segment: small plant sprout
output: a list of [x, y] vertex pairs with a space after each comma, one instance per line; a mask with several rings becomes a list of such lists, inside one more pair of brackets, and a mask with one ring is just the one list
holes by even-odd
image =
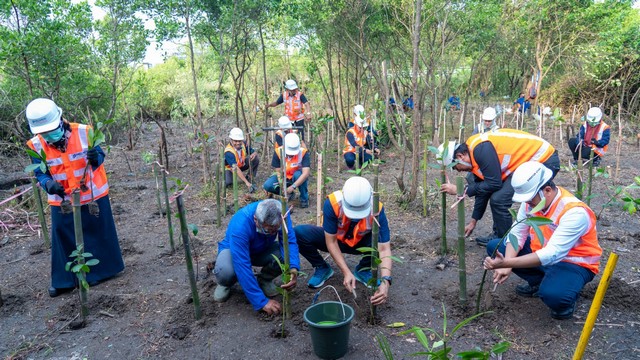
[[68, 256], [73, 259], [73, 260], [66, 263], [65, 270], [71, 272], [76, 275], [76, 277], [80, 286], [87, 290], [91, 287], [86, 280], [86, 274], [90, 272], [90, 267], [99, 264], [100, 261], [97, 259], [86, 259], [93, 257], [93, 254], [88, 252], [84, 252], [84, 246], [81, 244]]
[[[413, 334], [425, 350], [410, 354], [410, 356], [426, 356], [427, 359], [436, 360], [445, 360], [453, 358], [458, 359], [479, 359], [488, 360], [495, 356], [499, 356], [508, 350], [511, 344], [507, 341], [503, 341], [494, 345], [488, 350], [484, 350], [479, 348], [458, 352], [453, 357], [451, 353], [453, 349], [449, 344], [454, 338], [456, 332], [477, 318], [491, 312], [479, 313], [465, 319], [459, 323], [452, 329], [448, 331], [448, 323], [446, 314], [446, 310], [443, 303], [443, 322], [442, 331], [440, 332], [432, 328], [423, 328], [415, 326], [408, 330], [400, 332], [399, 335], [404, 335]], [[393, 360], [392, 352], [388, 340], [381, 334], [375, 338], [386, 360]]]
[[[531, 227], [534, 231], [541, 244], [544, 245], [544, 238], [540, 229], [540, 226], [551, 224], [553, 220], [543, 217], [532, 216], [537, 212], [544, 208], [546, 201], [543, 197], [537, 206], [536, 206], [528, 212], [525, 218], [517, 220], [517, 214], [513, 209], [509, 209], [512, 216], [516, 220], [503, 236], [499, 244], [495, 248], [490, 257], [494, 259], [496, 255], [501, 243], [507, 241], [511, 244], [517, 252], [519, 248], [518, 240], [515, 235], [510, 232], [518, 224], [523, 223]], [[480, 300], [488, 269], [487, 271], [485, 268], [476, 300], [476, 313], [479, 313], [480, 307]]]
[[[440, 170], [441, 174], [441, 178], [439, 182], [436, 178], [436, 182], [439, 189], [442, 184], [447, 183], [447, 178], [446, 171], [452, 168], [458, 163], [454, 161], [446, 165], [444, 159], [448, 158], [449, 147], [444, 145], [442, 151], [435, 147], [429, 145], [428, 150], [436, 155], [437, 164], [429, 164], [430, 167]], [[441, 193], [441, 207], [442, 211], [441, 228], [441, 255], [446, 257], [447, 251], [446, 224], [447, 220], [447, 206], [446, 193]]]
[[44, 206], [42, 200], [40, 188], [35, 177], [35, 170], [38, 169], [43, 173], [47, 172], [46, 155], [43, 149], [40, 154], [30, 149], [25, 149], [28, 154], [32, 157], [38, 159], [40, 163], [31, 164], [26, 167], [24, 171], [30, 174], [31, 178], [32, 187], [34, 191], [34, 196], [37, 208], [39, 221], [41, 228], [44, 241], [46, 247], [50, 247], [50, 242], [48, 229], [44, 213]]
[[633, 190], [637, 190], [640, 189], [640, 176], [636, 176], [633, 183], [624, 187], [620, 186], [615, 187], [613, 195], [609, 195], [609, 200], [604, 204], [602, 206], [601, 210], [598, 212], [597, 217], [599, 220], [601, 215], [605, 208], [613, 206], [614, 204], [618, 204], [618, 197], [621, 201], [623, 210], [631, 215], [635, 214], [640, 208], [640, 197], [636, 197], [633, 193]]

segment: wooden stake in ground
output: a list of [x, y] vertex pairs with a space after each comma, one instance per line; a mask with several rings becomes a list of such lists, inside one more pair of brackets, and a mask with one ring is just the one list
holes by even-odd
[[[288, 201], [287, 186], [285, 149], [283, 145], [279, 150], [280, 154], [282, 174], [281, 175], [281, 186], [280, 184], [282, 199], [281, 197], [282, 211], [282, 235], [284, 264], [283, 275], [283, 283], [286, 284], [291, 280], [290, 267], [290, 259], [289, 255], [290, 253], [288, 241], [288, 234], [286, 218], [287, 216], [287, 199]], [[285, 332], [284, 325], [284, 320], [291, 318], [290, 294], [288, 290], [283, 291], [283, 309], [282, 336], [284, 337]]]
[[[80, 198], [80, 190], [75, 190], [72, 194], [73, 208], [74, 230], [75, 240], [76, 244], [76, 248], [80, 249], [84, 249], [84, 245], [82, 225], [81, 207]], [[81, 314], [84, 323], [87, 314], [88, 316], [87, 299], [87, 289], [82, 285], [83, 281], [81, 281], [79, 288], [81, 308]], [[84, 259], [80, 258], [78, 262], [80, 265], [84, 264]], [[85, 274], [81, 271], [78, 275], [84, 279]]]
[[222, 211], [223, 213], [222, 207], [221, 194], [222, 190], [221, 185], [222, 178], [224, 177], [224, 167], [223, 163], [219, 160], [216, 169], [216, 202], [217, 206], [216, 211], [217, 222], [216, 223], [217, 227], [220, 228], [222, 224]]
[[223, 191], [223, 216], [226, 216], [227, 206], [227, 195], [226, 174], [226, 167], [224, 166], [225, 162], [224, 157], [224, 144], [221, 149], [220, 156], [220, 161], [222, 165], [222, 175], [220, 180], [222, 185]]
[[[615, 172], [614, 183], [618, 183], [619, 179], [619, 171], [620, 159], [622, 140], [622, 133], [621, 110], [621, 105], [619, 102], [618, 107], [618, 112], [617, 116], [618, 126], [618, 136], [616, 146], [616, 167]], [[638, 134], [638, 139], [640, 142], [640, 134]]]
[[317, 214], [316, 219], [317, 226], [322, 226], [322, 207], [323, 201], [322, 203], [323, 183], [323, 163], [322, 165], [323, 158], [323, 154], [318, 154], [317, 159], [317, 202], [316, 206]]
[[162, 172], [163, 184], [163, 188], [165, 200], [166, 218], [167, 218], [169, 237], [169, 242], [172, 253], [175, 252], [175, 246], [173, 236], [173, 229], [171, 215], [171, 211], [168, 192], [167, 179], [166, 174], [167, 176], [167, 172], [164, 167], [160, 167], [160, 171]]
[[424, 153], [423, 162], [424, 160], [423, 182], [422, 186], [423, 188], [423, 216], [427, 218], [427, 180], [428, 158], [428, 139], [425, 139]]
[[34, 196], [38, 213], [38, 217], [41, 228], [42, 234], [44, 241], [44, 245], [48, 248], [51, 246], [48, 228], [44, 213], [44, 208], [42, 200], [40, 188], [36, 180], [34, 172], [32, 174], [31, 181], [34, 192]]
[[585, 198], [585, 202], [589, 207], [592, 193], [593, 167], [594, 155], [594, 151], [595, 150], [591, 149], [589, 162], [588, 167], [587, 189], [587, 197]]
[[155, 163], [152, 164], [153, 173], [156, 185], [156, 197], [159, 215], [161, 218], [163, 215], [163, 211], [161, 203], [160, 194], [160, 188], [158, 174], [158, 170], [157, 166], [159, 166], [159, 164]]
[[195, 312], [195, 319], [199, 320], [202, 316], [200, 305], [200, 301], [194, 272], [191, 252], [190, 248], [189, 231], [186, 219], [186, 213], [182, 196], [182, 193], [176, 197], [176, 203], [179, 215], [181, 232], [185, 254], [185, 259], [191, 288], [192, 296]]
[[466, 274], [465, 251], [465, 213], [464, 200], [460, 200], [464, 197], [464, 178], [461, 176], [457, 176], [456, 179], [458, 202], [457, 208], [458, 218], [458, 250], [459, 284], [460, 289], [459, 296], [459, 300], [462, 307], [466, 306], [467, 302]]
[[[378, 247], [379, 232], [378, 217], [378, 213], [380, 212], [379, 205], [379, 171], [377, 162], [372, 164], [374, 174], [373, 195], [373, 208], [374, 220], [372, 225], [371, 246], [377, 253]], [[378, 278], [378, 267], [372, 257], [371, 267], [372, 279], [372, 287], [377, 290]], [[370, 323], [374, 324], [376, 313], [376, 306], [370, 303], [371, 316]], [[379, 259], [379, 256], [375, 257]]]
[[[447, 200], [446, 198], [447, 194], [443, 192], [441, 195], [441, 207], [442, 211], [441, 216], [442, 216], [441, 221], [441, 255], [446, 257], [447, 251], [447, 242], [446, 233], [447, 235], [446, 227], [447, 205]], [[446, 173], [446, 166], [442, 164], [441, 173], [441, 184], [445, 184], [447, 182]]]
[[232, 166], [233, 184], [233, 192], [234, 208], [234, 212], [237, 213], [239, 209], [238, 188], [238, 183], [237, 172], [238, 168], [236, 163]]

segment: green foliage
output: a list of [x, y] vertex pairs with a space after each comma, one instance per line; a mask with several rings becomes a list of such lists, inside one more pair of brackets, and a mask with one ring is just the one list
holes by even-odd
[[46, 159], [46, 154], [43, 149], [39, 154], [36, 152], [29, 148], [24, 148], [25, 152], [31, 157], [35, 159], [40, 160], [40, 163], [34, 163], [29, 165], [25, 167], [24, 172], [30, 173], [38, 169], [43, 173], [46, 173], [48, 169]]
[[[403, 331], [398, 334], [403, 335], [413, 334], [416, 338], [424, 350], [411, 354], [411, 356], [423, 356], [431, 360], [445, 360], [454, 358], [458, 359], [481, 359], [488, 360], [493, 356], [505, 353], [509, 348], [511, 344], [506, 341], [501, 342], [494, 345], [488, 350], [484, 350], [477, 347], [471, 350], [461, 351], [454, 355], [450, 353], [454, 350], [448, 344], [453, 340], [456, 332], [477, 318], [491, 312], [485, 312], [476, 314], [465, 319], [448, 331], [448, 322], [446, 314], [446, 310], [443, 303], [443, 317], [442, 332], [432, 328], [423, 328], [415, 326], [408, 330]], [[388, 341], [384, 336], [380, 334], [376, 338], [378, 344], [387, 360], [394, 359]], [[438, 340], [430, 343], [430, 337]]]
[[89, 290], [89, 285], [86, 279], [86, 274], [90, 272], [90, 267], [97, 265], [100, 261], [97, 259], [86, 259], [93, 257], [93, 254], [88, 252], [84, 252], [83, 245], [79, 244], [75, 250], [68, 256], [73, 259], [73, 260], [66, 263], [65, 268], [66, 271], [69, 271], [75, 274], [78, 280], [80, 285], [85, 289]]
[[[366, 271], [371, 270], [374, 268], [383, 269], [378, 266], [382, 264], [382, 258], [379, 257], [379, 253], [378, 249], [371, 247], [361, 247], [356, 249], [358, 252], [363, 253], [363, 257], [371, 257], [371, 261], [372, 267], [365, 267], [358, 269], [361, 271]], [[374, 279], [372, 278], [367, 285], [373, 289], [373, 290], [377, 289], [378, 285], [377, 283], [374, 283]], [[401, 259], [395, 256], [388, 256], [388, 258], [395, 262], [402, 263]]]

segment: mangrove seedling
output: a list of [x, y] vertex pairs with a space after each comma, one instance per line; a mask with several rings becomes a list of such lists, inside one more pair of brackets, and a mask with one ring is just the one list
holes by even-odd
[[[437, 164], [429, 164], [430, 167], [440, 170], [441, 176], [440, 181], [435, 180], [438, 188], [447, 181], [446, 171], [457, 164], [455, 160], [446, 165], [444, 159], [448, 158], [449, 147], [444, 145], [442, 151], [435, 147], [429, 145], [428, 150], [436, 155]], [[447, 194], [443, 192], [441, 195], [441, 208], [442, 212], [441, 225], [441, 255], [446, 257], [447, 251], [446, 224], [447, 222], [447, 202], [446, 198]]]
[[456, 181], [458, 202], [457, 206], [458, 218], [458, 250], [459, 284], [459, 298], [460, 304], [464, 307], [467, 303], [466, 269], [465, 254], [465, 212], [464, 201], [465, 189], [463, 183], [465, 179], [461, 176], [457, 176]]
[[[89, 175], [89, 181], [92, 183], [93, 170], [90, 170], [91, 166], [89, 162], [87, 161], [82, 178], [80, 182], [80, 187], [82, 191], [90, 190], [91, 196], [91, 201], [87, 205], [89, 213], [94, 216], [99, 216], [99, 206], [95, 201], [93, 191], [93, 186], [89, 189], [86, 184], [87, 172]], [[98, 122], [95, 129], [93, 127], [89, 127], [88, 136], [88, 149], [90, 150], [96, 147], [105, 142], [105, 136], [102, 130], [105, 124], [101, 122]]]
[[640, 189], [640, 176], [636, 176], [633, 183], [624, 187], [618, 185], [614, 190], [614, 194], [609, 196], [609, 200], [604, 204], [602, 206], [601, 210], [598, 212], [597, 217], [599, 220], [604, 209], [618, 203], [617, 199], [619, 198], [622, 202], [622, 206], [623, 210], [627, 212], [631, 215], [635, 214], [640, 208], [640, 197], [635, 197], [631, 191], [631, 190], [635, 190]]
[[45, 152], [42, 149], [40, 154], [30, 149], [26, 149], [28, 154], [33, 157], [41, 161], [39, 162], [41, 163], [31, 164], [26, 167], [24, 171], [31, 175], [31, 181], [34, 192], [34, 196], [38, 213], [38, 217], [41, 228], [44, 241], [46, 247], [50, 247], [50, 242], [48, 229], [44, 213], [44, 208], [39, 185], [35, 177], [35, 170], [39, 169], [42, 173], [46, 173], [47, 169]]
[[[544, 245], [544, 238], [540, 229], [540, 226], [548, 225], [554, 222], [552, 220], [544, 217], [534, 216], [532, 215], [544, 208], [546, 202], [543, 197], [537, 206], [536, 206], [528, 212], [525, 218], [517, 220], [517, 214], [513, 209], [509, 209], [512, 216], [516, 220], [502, 237], [500, 243], [495, 248], [490, 257], [494, 259], [502, 242], [508, 241], [517, 252], [519, 248], [518, 240], [515, 235], [510, 232], [518, 224], [523, 223], [531, 227], [534, 231], [541, 244]], [[476, 313], [479, 313], [480, 307], [480, 301], [484, 284], [488, 270], [485, 269], [482, 277], [476, 300]]]
[[198, 234], [198, 227], [192, 224], [187, 225], [186, 216], [186, 212], [183, 201], [182, 194], [186, 188], [186, 187], [180, 190], [176, 197], [176, 203], [178, 210], [178, 215], [180, 223], [181, 232], [185, 254], [185, 260], [190, 284], [195, 313], [195, 319], [198, 320], [202, 317], [202, 313], [200, 305], [200, 301], [194, 272], [189, 235], [190, 228], [194, 236]]
[[87, 292], [90, 288], [89, 284], [86, 280], [86, 274], [90, 272], [90, 267], [99, 264], [99, 259], [86, 259], [93, 257], [93, 254], [88, 252], [84, 252], [84, 243], [79, 243], [76, 248], [69, 256], [73, 260], [66, 263], [65, 270], [74, 273], [77, 279], [79, 286], [79, 296], [81, 308], [81, 314], [83, 321], [88, 314], [87, 301]]

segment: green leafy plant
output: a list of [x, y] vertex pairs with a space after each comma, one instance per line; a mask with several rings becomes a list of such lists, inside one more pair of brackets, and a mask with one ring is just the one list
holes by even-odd
[[[481, 359], [488, 360], [494, 355], [499, 355], [505, 353], [509, 348], [511, 344], [507, 341], [503, 341], [493, 345], [490, 349], [486, 350], [477, 347], [473, 349], [459, 352], [454, 355], [450, 353], [454, 350], [449, 344], [453, 339], [456, 332], [477, 318], [492, 312], [485, 312], [476, 314], [465, 319], [456, 325], [449, 332], [445, 306], [443, 305], [443, 322], [442, 331], [440, 332], [432, 328], [423, 328], [415, 326], [408, 330], [400, 332], [399, 335], [413, 334], [425, 350], [409, 354], [412, 356], [424, 356], [430, 360], [445, 360], [454, 358], [459, 359]], [[393, 357], [388, 340], [381, 334], [376, 337], [378, 344], [384, 355], [385, 359], [392, 360]], [[430, 342], [430, 336], [437, 341]]]
[[88, 290], [90, 286], [86, 280], [86, 274], [90, 272], [90, 267], [97, 265], [100, 261], [97, 259], [89, 259], [87, 262], [87, 258], [93, 257], [93, 254], [88, 252], [84, 252], [83, 245], [79, 244], [75, 250], [68, 256], [73, 259], [73, 260], [66, 263], [65, 268], [66, 271], [69, 271], [75, 274], [78, 280], [79, 285]]
[[[358, 269], [361, 271], [371, 271], [376, 273], [376, 276], [372, 276], [369, 280], [367, 285], [371, 293], [375, 293], [377, 290], [379, 285], [378, 280], [377, 271], [385, 267], [380, 267], [383, 258], [380, 258], [378, 249], [373, 247], [361, 247], [356, 249], [359, 252], [363, 253], [363, 257], [371, 257], [371, 267], [365, 267]], [[370, 304], [370, 323], [373, 324], [375, 320], [375, 309], [374, 305]], [[401, 259], [397, 257], [392, 255], [384, 258], [388, 258], [395, 262], [402, 263]]]
[[39, 153], [31, 149], [27, 148], [25, 150], [28, 155], [33, 158], [40, 160], [40, 163], [34, 163], [29, 165], [25, 167], [24, 172], [30, 173], [38, 169], [43, 173], [46, 173], [48, 169], [46, 159], [46, 154], [44, 150]]
[[[428, 150], [435, 155], [437, 162], [436, 164], [429, 164], [430, 167], [440, 170], [441, 174], [440, 180], [435, 180], [438, 188], [447, 181], [446, 176], [446, 171], [454, 167], [458, 163], [455, 160], [450, 163], [445, 165], [445, 160], [448, 156], [449, 147], [444, 145], [442, 151], [435, 147], [429, 145]], [[443, 192], [441, 195], [441, 208], [442, 212], [441, 225], [441, 255], [445, 256], [447, 252], [446, 224], [447, 220], [447, 205], [446, 198], [447, 194]]]
[[603, 204], [601, 210], [597, 213], [597, 218], [601, 218], [600, 217], [605, 208], [613, 206], [620, 203], [617, 199], [621, 199], [622, 209], [627, 212], [631, 215], [635, 214], [640, 208], [640, 197], [635, 197], [632, 190], [640, 189], [640, 176], [636, 176], [633, 183], [624, 187], [622, 186], [616, 186], [612, 195], [608, 195], [610, 200]]

